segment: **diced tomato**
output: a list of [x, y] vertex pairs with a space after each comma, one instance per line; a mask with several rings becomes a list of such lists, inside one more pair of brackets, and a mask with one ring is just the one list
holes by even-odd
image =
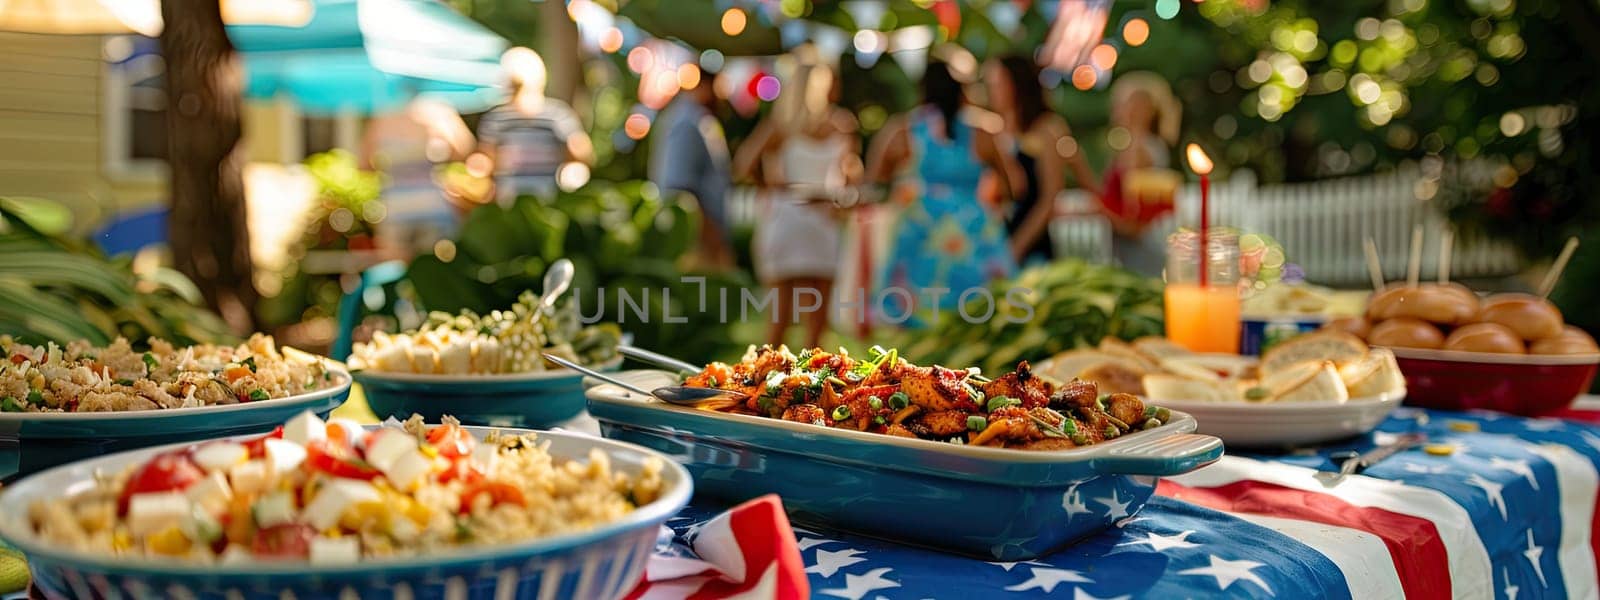
[[316, 532], [309, 524], [285, 523], [266, 528], [258, 532], [252, 545], [252, 551], [257, 557], [286, 559], [293, 558], [309, 558], [310, 543]]
[[24, 355], [20, 353], [15, 353], [10, 357], [10, 361], [14, 364], [20, 364], [28, 361], [28, 358]]
[[326, 442], [314, 442], [307, 446], [306, 464], [313, 470], [320, 471], [336, 477], [366, 480], [374, 479], [381, 474], [379, 470], [359, 458], [348, 446]]
[[428, 430], [426, 436], [427, 442], [435, 447], [441, 456], [451, 459], [456, 459], [470, 456], [476, 443], [476, 439], [470, 431], [455, 425], [441, 425]]
[[472, 466], [470, 461], [461, 460], [454, 463], [447, 469], [438, 475], [438, 481], [442, 484], [448, 484], [450, 481], [459, 480], [469, 485], [475, 484], [483, 479], [483, 473]]
[[223, 373], [226, 380], [231, 384], [244, 377], [252, 374], [252, 372], [246, 365], [231, 365], [226, 368]]
[[469, 487], [461, 496], [459, 512], [463, 514], [470, 512], [473, 502], [478, 496], [486, 494], [491, 498], [493, 504], [512, 503], [520, 506], [526, 506], [526, 500], [520, 488], [506, 482], [487, 481], [476, 483]]
[[142, 466], [131, 476], [119, 497], [119, 514], [125, 514], [131, 497], [136, 494], [165, 492], [184, 489], [205, 477], [204, 472], [191, 460], [187, 451], [176, 451], [158, 455]]
[[249, 451], [250, 458], [261, 458], [265, 456], [265, 440], [270, 439], [283, 439], [283, 427], [279, 426], [270, 433], [243, 443]]

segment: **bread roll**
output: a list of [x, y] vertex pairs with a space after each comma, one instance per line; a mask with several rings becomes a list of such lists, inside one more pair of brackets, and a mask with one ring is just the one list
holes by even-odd
[[1367, 315], [1373, 322], [1403, 317], [1416, 319], [1441, 325], [1452, 326], [1471, 322], [1479, 310], [1478, 300], [1473, 294], [1458, 286], [1448, 285], [1424, 284], [1414, 287], [1403, 287], [1389, 288], [1373, 296], [1369, 303]]
[[1526, 354], [1526, 349], [1521, 338], [1509, 328], [1498, 324], [1485, 322], [1466, 325], [1453, 331], [1445, 341], [1443, 348], [1448, 350], [1510, 354]]
[[1582, 330], [1576, 327], [1567, 325], [1560, 334], [1554, 337], [1536, 341], [1529, 345], [1529, 352], [1533, 354], [1583, 354], [1600, 353], [1600, 347], [1592, 337]]
[[1555, 337], [1562, 333], [1563, 318], [1560, 312], [1552, 303], [1540, 297], [1526, 294], [1500, 294], [1491, 297], [1484, 301], [1476, 319], [1478, 322], [1495, 323], [1504, 326], [1526, 341], [1535, 341]]
[[1369, 334], [1371, 329], [1371, 322], [1364, 317], [1360, 316], [1342, 317], [1334, 319], [1326, 323], [1321, 329], [1326, 330], [1341, 331], [1351, 334], [1358, 338], [1365, 340]]
[[1377, 346], [1426, 349], [1437, 349], [1444, 345], [1445, 337], [1439, 329], [1433, 325], [1418, 319], [1401, 317], [1389, 319], [1374, 325], [1367, 339], [1368, 343]]

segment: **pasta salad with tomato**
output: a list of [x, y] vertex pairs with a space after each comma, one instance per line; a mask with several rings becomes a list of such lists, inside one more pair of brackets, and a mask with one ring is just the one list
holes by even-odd
[[554, 535], [585, 531], [617, 520], [662, 494], [661, 462], [650, 460], [636, 477], [612, 470], [608, 456], [596, 448], [585, 461], [554, 459], [534, 434], [502, 435], [496, 431], [480, 439], [447, 416], [443, 424], [428, 426], [416, 415], [401, 425], [367, 429], [341, 418], [326, 423], [306, 411], [269, 434], [254, 439], [211, 441], [158, 455], [119, 474], [101, 477], [93, 488], [60, 501], [38, 502], [30, 507], [29, 520], [41, 537], [68, 548], [116, 555], [224, 564], [246, 561], [306, 561], [313, 565], [351, 564], [367, 558], [412, 556], [463, 547], [521, 542]]

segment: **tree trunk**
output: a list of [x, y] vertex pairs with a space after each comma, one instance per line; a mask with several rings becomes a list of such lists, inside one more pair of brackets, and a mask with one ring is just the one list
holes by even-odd
[[547, 73], [546, 96], [570, 103], [574, 102], [582, 83], [578, 27], [567, 14], [567, 2], [546, 1], [538, 3], [540, 7], [538, 16], [542, 27], [539, 53], [546, 65]]
[[170, 181], [169, 241], [177, 269], [192, 279], [203, 293], [209, 306], [220, 314], [238, 333], [253, 331], [253, 312], [258, 296], [253, 279], [240, 155], [241, 71], [232, 45], [226, 34], [218, 0], [162, 0], [161, 9], [165, 25], [160, 38], [166, 69]]

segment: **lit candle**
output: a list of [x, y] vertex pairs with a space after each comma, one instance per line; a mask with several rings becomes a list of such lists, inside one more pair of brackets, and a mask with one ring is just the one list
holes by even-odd
[[1208, 250], [1209, 218], [1209, 175], [1213, 168], [1213, 162], [1198, 144], [1191, 143], [1185, 148], [1190, 169], [1200, 176], [1200, 208], [1198, 233], [1199, 237], [1197, 252], [1199, 259], [1198, 279], [1200, 287], [1206, 287], [1208, 280], [1207, 270], [1209, 254]]

